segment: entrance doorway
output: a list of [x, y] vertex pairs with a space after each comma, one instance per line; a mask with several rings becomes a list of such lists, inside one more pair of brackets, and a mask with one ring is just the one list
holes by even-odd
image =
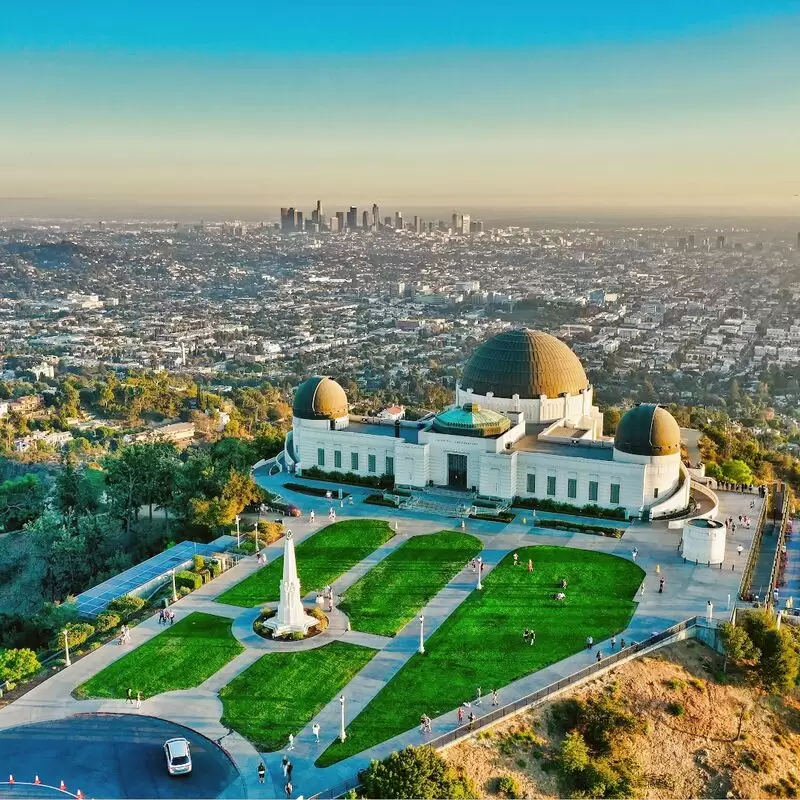
[[448, 486], [452, 488], [465, 490], [467, 486], [467, 455], [451, 454], [448, 454]]

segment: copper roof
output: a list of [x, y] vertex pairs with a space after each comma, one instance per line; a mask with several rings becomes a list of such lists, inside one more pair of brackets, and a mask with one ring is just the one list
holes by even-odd
[[483, 409], [476, 403], [467, 403], [460, 407], [453, 407], [442, 412], [434, 418], [432, 426], [433, 430], [440, 433], [479, 437], [493, 437], [498, 436], [508, 430], [510, 426], [510, 420], [501, 414], [489, 409]]
[[349, 410], [347, 397], [342, 387], [334, 380], [326, 376], [316, 376], [308, 379], [298, 386], [293, 400], [293, 416], [305, 419], [334, 419], [346, 416]]
[[489, 339], [477, 347], [465, 366], [461, 380], [462, 389], [472, 389], [476, 394], [485, 395], [490, 392], [499, 397], [510, 398], [516, 394], [525, 399], [536, 398], [542, 395], [556, 397], [564, 393], [576, 394], [590, 385], [579, 359], [567, 345], [549, 334], [539, 331], [527, 329], [508, 330]]
[[642, 403], [629, 410], [621, 419], [617, 427], [614, 442], [615, 449], [631, 454], [646, 456], [662, 456], [680, 453], [680, 429], [674, 417], [665, 409], [656, 404]]

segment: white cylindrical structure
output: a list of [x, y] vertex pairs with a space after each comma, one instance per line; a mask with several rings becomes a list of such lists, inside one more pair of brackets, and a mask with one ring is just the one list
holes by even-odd
[[723, 523], [713, 520], [699, 518], [687, 521], [683, 527], [682, 556], [688, 561], [703, 564], [722, 564], [725, 559], [726, 531]]

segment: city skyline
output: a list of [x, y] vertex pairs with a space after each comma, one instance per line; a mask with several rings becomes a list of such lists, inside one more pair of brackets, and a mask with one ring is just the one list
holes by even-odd
[[271, 8], [269, 18], [247, 3], [228, 16], [178, 4], [160, 12], [155, 26], [149, 5], [107, 14], [91, 1], [72, 15], [55, 5], [42, 19], [19, 7], [11, 9], [0, 35], [0, 66], [13, 78], [0, 89], [0, 100], [9, 112], [0, 134], [0, 201], [6, 214], [17, 200], [23, 214], [44, 206], [64, 210], [110, 206], [131, 210], [159, 206], [276, 208], [287, 200], [324, 196], [331, 207], [367, 206], [378, 195], [386, 206], [582, 209], [793, 215], [800, 207], [800, 168], [794, 143], [800, 112], [793, 100], [800, 71], [798, 2], [671, 4], [669, 10], [642, 9], [627, 1], [599, 11], [583, 1], [566, 10], [513, 3], [499, 20], [480, 4], [466, 4], [459, 15], [412, 7], [402, 20], [384, 9], [372, 10], [365, 20], [339, 20], [320, 4], [308, 3], [302, 16]]

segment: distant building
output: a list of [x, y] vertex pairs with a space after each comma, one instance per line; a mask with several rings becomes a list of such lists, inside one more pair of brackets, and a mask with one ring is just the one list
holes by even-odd
[[357, 227], [357, 213], [358, 215], [357, 207], [350, 207], [347, 213], [346, 224], [347, 229], [351, 230], [355, 230]]
[[395, 230], [403, 230], [403, 217], [401, 212], [397, 211], [395, 215]]
[[168, 424], [148, 430], [133, 436], [133, 440], [138, 442], [147, 441], [165, 441], [175, 443], [187, 442], [194, 438], [195, 434], [195, 425], [191, 422], [181, 422]]
[[379, 412], [377, 416], [378, 419], [396, 421], [404, 418], [405, 414], [405, 406], [392, 405]]

